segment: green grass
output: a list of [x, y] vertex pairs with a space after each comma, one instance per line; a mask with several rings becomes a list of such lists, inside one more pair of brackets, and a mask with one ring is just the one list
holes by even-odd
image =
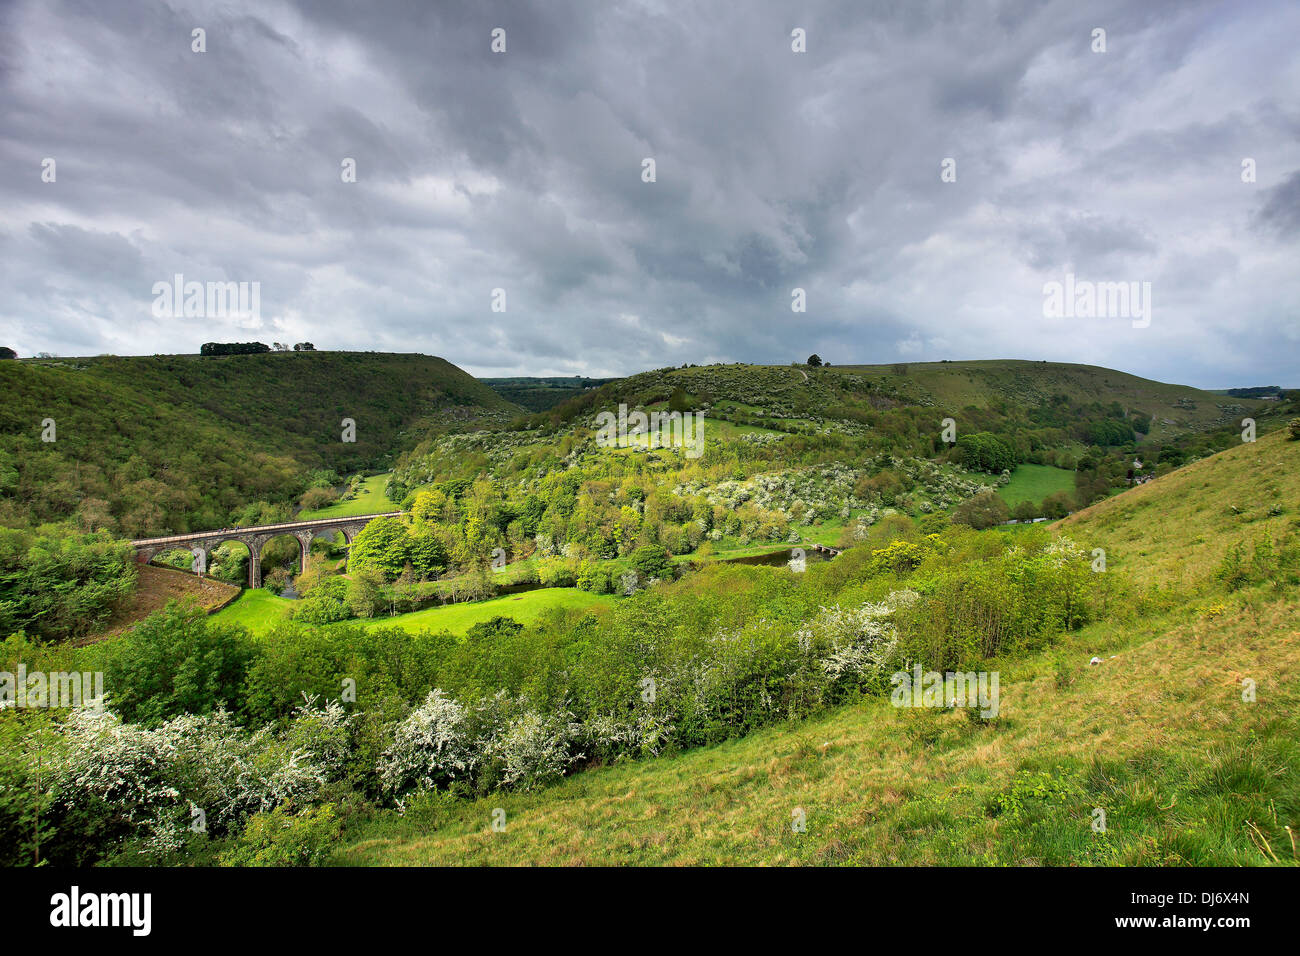
[[263, 631], [279, 621], [287, 618], [290, 608], [296, 602], [277, 596], [262, 588], [247, 589], [229, 605], [213, 615], [214, 620], [224, 623], [232, 623], [242, 625], [254, 634]]
[[[959, 713], [897, 709], [881, 699], [679, 755], [589, 769], [543, 790], [447, 801], [405, 817], [382, 811], [354, 820], [332, 862], [347, 865], [900, 865], [1261, 865], [1297, 862], [1284, 828], [1300, 824], [1300, 644], [1296, 639], [1291, 593], [1242, 595], [1211, 623], [1202, 609], [1184, 608], [1145, 620], [1122, 635], [1108, 622], [1072, 634], [1049, 652], [1003, 664], [999, 720], [981, 725]], [[1261, 675], [1259, 700], [1244, 704], [1234, 674]], [[1107, 832], [1095, 833], [1090, 826], [1096, 806], [1107, 812]], [[794, 808], [806, 812], [807, 832], [792, 832]], [[506, 812], [506, 831], [493, 832], [492, 813], [499, 807]], [[1108, 658], [1102, 667], [1086, 664], [1093, 653]]]
[[1050, 466], [1030, 464], [1020, 464], [1012, 473], [1010, 483], [997, 489], [998, 495], [1011, 507], [1026, 501], [1038, 504], [1050, 495], [1060, 491], [1073, 492], [1075, 484], [1075, 472]]
[[[388, 617], [370, 619], [357, 622], [367, 627], [396, 626], [411, 630], [445, 630], [455, 634], [463, 634], [472, 626], [497, 616], [507, 616], [525, 624], [535, 623], [545, 612], [555, 608], [570, 610], [600, 609], [611, 606], [617, 598], [611, 595], [597, 595], [574, 588], [545, 588], [514, 595], [507, 595], [483, 601], [449, 605]], [[295, 601], [277, 597], [264, 589], [246, 590], [234, 602], [214, 615], [216, 621], [241, 624], [255, 634], [262, 632], [287, 617]]]
[[367, 627], [396, 626], [411, 630], [432, 630], [463, 634], [472, 626], [498, 616], [510, 617], [523, 624], [533, 624], [547, 611], [558, 608], [568, 610], [602, 609], [610, 606], [618, 599], [611, 595], [598, 595], [575, 588], [544, 588], [513, 595], [507, 595], [482, 601], [448, 605], [385, 618], [375, 618], [359, 622]]
[[331, 518], [382, 513], [400, 510], [399, 505], [389, 499], [384, 490], [391, 473], [383, 473], [365, 478], [356, 496], [350, 500], [337, 502], [325, 508], [300, 512], [294, 520], [309, 520], [321, 518]]

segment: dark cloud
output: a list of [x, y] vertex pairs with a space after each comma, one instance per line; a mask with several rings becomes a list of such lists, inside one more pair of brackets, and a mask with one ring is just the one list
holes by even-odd
[[[1202, 385], [1292, 381], [1300, 287], [1300, 164], [1295, 5], [1278, 0], [1244, 8], [1213, 2], [859, 2], [695, 4], [680, 0], [507, 2], [181, 1], [122, 4], [21, 0], [0, 10], [0, 338], [27, 353], [194, 351], [207, 338], [311, 339], [320, 347], [430, 351], [482, 374], [627, 373], [649, 366], [728, 360], [786, 362], [815, 351], [834, 362], [1015, 356], [1089, 362]], [[1151, 281], [1155, 309], [1150, 327], [1044, 320], [1041, 287], [1069, 272], [1097, 281]], [[260, 282], [261, 317], [184, 319], [152, 316], [152, 285], [180, 273], [191, 280]], [[1258, 183], [1240, 181], [1244, 157], [1257, 160]], [[790, 311], [792, 288], [806, 290], [808, 312]], [[807, 53], [791, 52], [790, 32], [807, 30]], [[506, 30], [507, 53], [490, 52], [491, 31]], [[41, 161], [57, 160], [57, 182], [41, 182]], [[194, 28], [206, 29], [207, 53], [190, 51]], [[940, 182], [940, 163], [956, 160], [957, 182]], [[1107, 30], [1107, 52], [1090, 50], [1095, 27]], [[357, 183], [341, 181], [343, 160], [356, 160]], [[657, 182], [642, 182], [643, 159], [655, 159]], [[507, 291], [507, 312], [490, 310], [496, 288]]]

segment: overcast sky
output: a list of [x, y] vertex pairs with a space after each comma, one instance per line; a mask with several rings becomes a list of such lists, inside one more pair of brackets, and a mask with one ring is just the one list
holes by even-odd
[[[806, 2], [373, 2], [8, 2], [0, 6], [0, 345], [65, 355], [196, 352], [201, 341], [312, 341], [320, 348], [436, 353], [478, 375], [619, 374], [687, 362], [790, 362], [816, 352], [833, 364], [1003, 357], [1085, 362], [1204, 387], [1300, 382], [1300, 3], [1280, 2]], [[1151, 283], [1150, 325], [1124, 317], [1044, 317], [1044, 283], [1078, 281]], [[155, 315], [155, 282], [259, 282], [260, 309], [236, 316]], [[791, 311], [793, 289], [806, 290], [806, 312]], [[494, 29], [504, 29], [505, 53], [492, 51]], [[344, 182], [344, 159], [355, 160], [356, 182]], [[505, 311], [493, 311], [493, 289], [505, 290]], [[655, 182], [643, 182], [644, 159], [654, 159]], [[1255, 182], [1243, 182], [1244, 159], [1254, 160]], [[950, 157], [957, 181], [940, 176]]]

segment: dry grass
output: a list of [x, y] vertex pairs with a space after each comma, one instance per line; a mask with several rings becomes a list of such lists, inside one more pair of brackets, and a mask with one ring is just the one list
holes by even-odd
[[[1204, 586], [1233, 544], [1256, 540], [1266, 528], [1277, 541], [1284, 532], [1300, 526], [1300, 442], [1288, 441], [1282, 432], [1273, 432], [1254, 443], [1232, 448], [1098, 503], [1059, 522], [1055, 527], [1067, 532], [1078, 527], [1094, 539], [1106, 541], [1108, 566], [1138, 583], [1179, 589]], [[1268, 513], [1275, 506], [1283, 508], [1281, 516]]]
[[223, 606], [240, 593], [240, 587], [210, 578], [202, 578], [179, 570], [151, 565], [141, 565], [136, 589], [129, 604], [123, 607], [110, 621], [103, 631], [81, 643], [93, 643], [129, 630], [149, 615], [161, 609], [171, 600], [192, 600], [209, 612]]

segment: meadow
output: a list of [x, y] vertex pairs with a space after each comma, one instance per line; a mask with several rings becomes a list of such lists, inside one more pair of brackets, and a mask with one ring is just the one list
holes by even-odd
[[[425, 629], [462, 635], [475, 625], [499, 616], [507, 616], [523, 624], [534, 625], [543, 614], [553, 610], [596, 610], [611, 606], [617, 599], [611, 595], [598, 595], [571, 587], [545, 588], [478, 601], [451, 604], [398, 615], [360, 619], [356, 623], [363, 627], [398, 627], [412, 631]], [[281, 598], [263, 589], [247, 589], [235, 601], [212, 616], [215, 622], [238, 624], [255, 634], [262, 633], [277, 623], [288, 619], [297, 601]]]
[[1060, 492], [1072, 492], [1074, 488], [1074, 472], [1052, 466], [1021, 463], [1012, 471], [1010, 483], [997, 487], [998, 494], [1011, 508], [1024, 501], [1039, 505], [1047, 496]]
[[400, 510], [399, 505], [388, 498], [385, 489], [392, 472], [387, 472], [364, 477], [357, 492], [351, 499], [337, 501], [327, 507], [311, 510], [302, 510], [295, 516], [295, 520], [309, 520], [323, 518], [333, 518], [384, 513]]

